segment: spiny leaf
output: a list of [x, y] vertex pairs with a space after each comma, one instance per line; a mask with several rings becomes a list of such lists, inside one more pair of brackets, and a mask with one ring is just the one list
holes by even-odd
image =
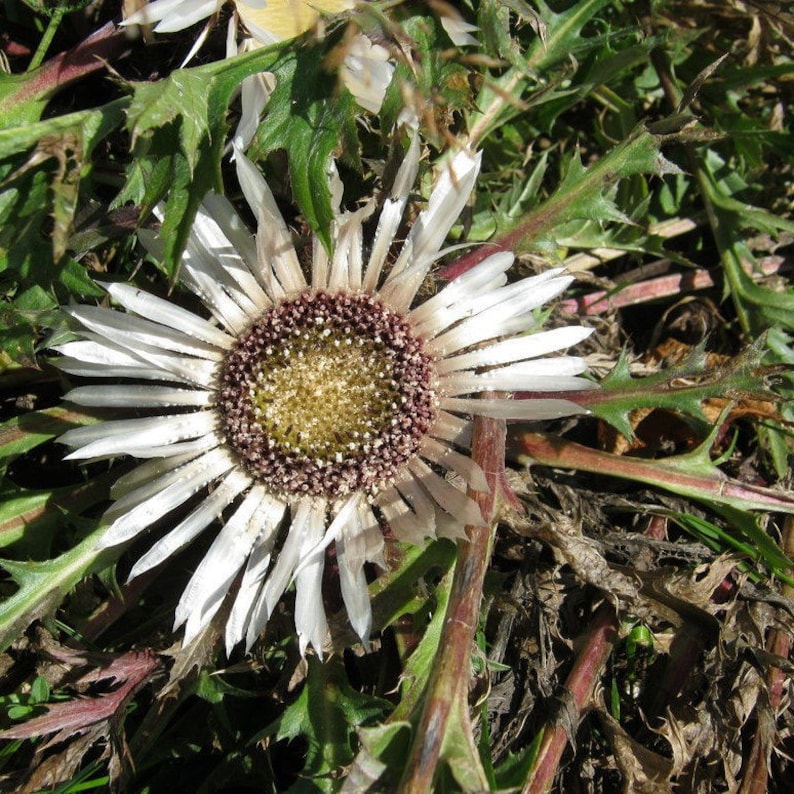
[[754, 263], [754, 258], [744, 240], [744, 230], [748, 227], [774, 235], [794, 232], [794, 223], [767, 211], [736, 199], [733, 195], [746, 187], [744, 181], [730, 169], [716, 153], [708, 152], [698, 163], [698, 183], [726, 275], [726, 286], [736, 307], [738, 318], [745, 333], [757, 334], [776, 326], [786, 329], [794, 329], [794, 292], [790, 289], [778, 292], [754, 283], [743, 267], [744, 262]]
[[[75, 294], [98, 294], [80, 265], [77, 269], [83, 274], [79, 284], [74, 280], [76, 272], [70, 260], [58, 267], [65, 255], [83, 181], [91, 172], [91, 157], [95, 147], [120, 125], [126, 100], [118, 100], [100, 108], [68, 114], [48, 120], [0, 129], [0, 179], [4, 179], [0, 199], [0, 270], [4, 270], [24, 288], [36, 283], [41, 289], [59, 283], [64, 287], [73, 287]], [[52, 233], [46, 236], [42, 231], [52, 222]]]
[[[663, 175], [680, 172], [678, 167], [665, 159], [661, 152], [662, 138], [639, 126], [626, 140], [616, 146], [597, 162], [585, 168], [577, 156], [572, 159], [564, 180], [550, 198], [530, 211], [509, 231], [493, 241], [497, 250], [509, 250], [519, 255], [542, 246], [545, 241], [555, 241], [556, 230], [563, 224], [576, 219], [596, 219], [602, 222], [624, 219], [611, 197], [611, 192], [621, 180], [639, 174]], [[444, 278], [454, 278], [473, 267], [494, 252], [494, 245], [480, 248], [460, 258], [443, 271]]]
[[278, 82], [269, 100], [266, 117], [258, 130], [249, 152], [253, 159], [262, 159], [275, 150], [284, 149], [287, 154], [292, 188], [295, 199], [306, 220], [329, 251], [331, 245], [330, 226], [334, 217], [329, 172], [333, 157], [344, 154], [349, 164], [360, 169], [358, 155], [360, 146], [355, 126], [356, 104], [349, 91], [337, 91], [335, 78], [323, 70], [323, 49], [317, 45], [289, 50], [272, 68]]
[[2, 560], [0, 564], [20, 587], [0, 605], [0, 651], [4, 649], [19, 637], [32, 622], [48, 615], [55, 610], [69, 591], [86, 575], [106, 567], [121, 552], [117, 549], [97, 550], [98, 541], [106, 530], [101, 527], [72, 549], [54, 559], [42, 562]]
[[448, 48], [449, 39], [434, 16], [417, 15], [406, 19], [402, 26], [402, 35], [406, 36], [402, 47], [410, 46], [417, 59], [413, 62], [397, 61], [394, 75], [386, 94], [380, 114], [383, 130], [399, 126], [401, 117], [412, 110], [419, 118], [427, 141], [432, 145], [442, 149], [447, 147], [444, 135], [453, 114], [473, 110], [472, 92], [467, 70], [462, 66], [457, 57], [451, 57]]
[[308, 749], [302, 775], [312, 778], [323, 791], [333, 791], [333, 780], [330, 776], [349, 764], [353, 758], [353, 739], [357, 727], [378, 720], [390, 706], [386, 701], [358, 692], [351, 687], [338, 660], [331, 659], [325, 664], [312, 655], [308, 660], [309, 668], [306, 682], [296, 701], [258, 737], [274, 736], [278, 739], [293, 739], [301, 735], [308, 741]]
[[95, 697], [79, 697], [66, 702], [49, 704], [45, 714], [31, 719], [22, 724], [0, 731], [0, 739], [23, 739], [57, 733], [57, 742], [81, 733], [90, 726], [122, 716], [125, 704], [134, 693], [147, 682], [149, 677], [159, 664], [158, 658], [152, 653], [146, 652], [131, 652], [108, 660], [109, 654], [96, 654], [108, 667], [100, 666], [91, 674], [82, 678], [85, 682], [112, 679], [120, 684], [115, 690]]
[[713, 434], [699, 447], [691, 452], [658, 460], [639, 459], [596, 450], [573, 442], [537, 433], [524, 433], [517, 440], [520, 460], [526, 465], [538, 464], [591, 472], [601, 475], [618, 477], [655, 486], [713, 507], [728, 507], [744, 511], [753, 510], [794, 514], [794, 494], [742, 482], [728, 477], [712, 462], [709, 453], [714, 440]]
[[512, 4], [519, 15], [528, 19], [537, 36], [527, 48], [510, 40], [509, 19], [503, 4], [489, 0], [480, 11], [479, 17], [486, 43], [490, 47], [492, 56], [508, 59], [512, 66], [497, 78], [485, 82], [475, 102], [478, 112], [471, 115], [469, 126], [473, 140], [480, 140], [521, 112], [523, 95], [529, 86], [537, 87], [537, 74], [543, 74], [543, 84], [559, 83], [564, 76], [555, 74], [554, 69], [561, 65], [566, 71], [570, 68], [572, 52], [576, 51], [579, 58], [588, 48], [596, 45], [593, 39], [582, 35], [582, 29], [609, 0], [582, 0], [560, 13], [554, 13], [545, 3], [539, 4], [540, 14], [529, 8], [521, 8], [527, 4]]
[[128, 127], [133, 139], [133, 160], [127, 173], [127, 182], [113, 204], [118, 207], [129, 201], [142, 206], [144, 218], [167, 195], [161, 236], [164, 246], [164, 268], [173, 281], [177, 276], [180, 259], [201, 201], [208, 190], [222, 191], [220, 166], [228, 131], [226, 117], [229, 105], [243, 78], [271, 67], [276, 48], [263, 48], [255, 52], [196, 68], [175, 70], [164, 80], [157, 83], [130, 83], [133, 95], [128, 116]]
[[632, 377], [625, 350], [613, 369], [602, 381], [600, 389], [576, 394], [572, 399], [587, 407], [597, 416], [607, 422], [631, 441], [635, 436], [630, 419], [631, 411], [643, 408], [661, 408], [686, 414], [700, 421], [705, 421], [702, 405], [708, 398], [778, 400], [777, 396], [766, 388], [763, 381], [766, 370], [761, 364], [765, 343], [764, 339], [760, 339], [721, 367], [708, 366], [704, 343], [693, 349], [683, 361], [667, 369], [639, 378]]
[[0, 71], [0, 130], [7, 131], [17, 125], [26, 125], [39, 120], [49, 101], [57, 91], [93, 72], [103, 69], [107, 61], [121, 54], [127, 46], [126, 34], [109, 22], [89, 36], [70, 51], [60, 53], [39, 67], [23, 74], [10, 74]]
[[188, 164], [191, 175], [197, 163], [199, 149], [203, 141], [210, 133], [209, 94], [207, 90], [207, 77], [199, 72], [181, 68], [162, 80], [135, 84], [133, 97], [127, 112], [127, 125], [132, 137], [132, 146], [141, 149], [144, 139], [151, 138], [155, 130], [177, 121], [180, 128], [179, 146]]
[[45, 138], [58, 138], [65, 135], [75, 135], [81, 142], [87, 155], [99, 141], [118, 125], [128, 100], [122, 99], [107, 104], [103, 107], [61, 115], [50, 119], [0, 128], [0, 159], [5, 159], [33, 147]]
[[[419, 643], [406, 662], [402, 676], [402, 698], [385, 723], [361, 731], [363, 746], [356, 757], [351, 775], [363, 778], [370, 776], [380, 778], [388, 769], [397, 779], [402, 773], [411, 739], [412, 729], [419, 720], [428, 684], [438, 652], [439, 641], [445, 620], [449, 593], [449, 584], [452, 579], [454, 555], [448, 561], [449, 569], [436, 587], [437, 602]], [[443, 541], [431, 545], [429, 549], [455, 551], [455, 547], [450, 543]], [[410, 566], [403, 571], [412, 572]], [[412, 577], [411, 586], [417, 580]]]

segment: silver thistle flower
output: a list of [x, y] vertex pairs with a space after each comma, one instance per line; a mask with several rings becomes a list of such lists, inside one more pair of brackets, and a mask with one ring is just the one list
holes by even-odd
[[[327, 629], [321, 586], [327, 546], [334, 543], [343, 598], [353, 629], [366, 641], [372, 624], [364, 563], [382, 564], [384, 521], [399, 540], [417, 544], [435, 536], [464, 537], [464, 526], [482, 524], [480, 510], [463, 489], [488, 490], [484, 473], [466, 453], [473, 416], [528, 420], [545, 419], [582, 412], [575, 403], [557, 399], [476, 398], [481, 391], [556, 391], [589, 388], [580, 357], [546, 355], [582, 341], [590, 331], [576, 325], [537, 333], [534, 310], [563, 291], [572, 279], [557, 269], [509, 284], [505, 275], [514, 260], [510, 253], [497, 253], [416, 306], [416, 295], [475, 184], [481, 158], [461, 150], [440, 171], [426, 208], [419, 214], [392, 265], [386, 265], [418, 169], [419, 147], [415, 138], [381, 209], [373, 239], [365, 245], [363, 224], [377, 209], [374, 199], [356, 212], [340, 212], [334, 221], [332, 255], [314, 239], [310, 278], [303, 273], [287, 227], [260, 172], [238, 151], [236, 165], [242, 190], [259, 223], [252, 237], [226, 198], [208, 193], [199, 211], [181, 264], [180, 279], [206, 305], [211, 320], [127, 284], [104, 285], [121, 310], [83, 306], [66, 309], [81, 326], [82, 339], [58, 346], [61, 369], [76, 376], [130, 382], [77, 387], [65, 398], [81, 405], [146, 410], [151, 416], [103, 422], [69, 431], [59, 440], [73, 449], [68, 458], [83, 460], [129, 455], [147, 460], [115, 483], [102, 547], [121, 545], [172, 514], [174, 524], [133, 566], [130, 579], [160, 564], [220, 518], [218, 534], [178, 602], [175, 627], [185, 626], [185, 644], [205, 628], [228, 595], [233, 599], [226, 627], [226, 649], [257, 640], [287, 586], [296, 584], [295, 621], [301, 652], [310, 644], [320, 652]], [[156, 235], [141, 233], [144, 244], [155, 256], [160, 246]]]

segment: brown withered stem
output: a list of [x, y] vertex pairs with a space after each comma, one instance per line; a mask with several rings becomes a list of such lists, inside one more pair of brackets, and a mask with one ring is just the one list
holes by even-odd
[[[776, 667], [771, 667], [767, 674], [767, 707], [758, 711], [758, 723], [749, 756], [746, 761], [744, 774], [738, 794], [763, 794], [767, 791], [770, 771], [769, 766], [770, 759], [777, 737], [774, 722], [776, 713], [780, 705], [788, 677], [784, 671]], [[792, 649], [792, 636], [788, 631], [776, 628], [772, 628], [767, 639], [767, 651], [784, 659], [788, 659]], [[783, 551], [790, 559], [794, 554], [794, 519], [790, 515], [785, 521], [783, 535]], [[794, 587], [784, 583], [781, 588], [783, 596], [790, 599], [794, 597]]]

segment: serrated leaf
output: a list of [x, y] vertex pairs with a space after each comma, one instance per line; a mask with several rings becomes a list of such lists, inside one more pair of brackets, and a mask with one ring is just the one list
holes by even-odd
[[[445, 575], [435, 588], [437, 600], [431, 607], [432, 615], [424, 630], [420, 641], [407, 660], [402, 675], [402, 695], [400, 701], [388, 718], [388, 722], [362, 732], [362, 747], [356, 756], [351, 775], [378, 779], [388, 767], [395, 776], [401, 775], [412, 737], [412, 729], [418, 721], [438, 651], [441, 634], [446, 618], [446, 612], [456, 556], [456, 546], [446, 541], [438, 541], [422, 551], [423, 555], [415, 555], [414, 551], [408, 565], [400, 566], [401, 579], [384, 588], [381, 595], [386, 597], [392, 587], [413, 588], [416, 581], [427, 571], [421, 567], [428, 550], [437, 554], [445, 554], [437, 560], [445, 568]], [[405, 613], [397, 612], [394, 617]]]
[[334, 779], [330, 776], [349, 764], [353, 758], [353, 745], [356, 729], [380, 718], [391, 707], [388, 702], [357, 691], [349, 685], [342, 663], [335, 657], [324, 663], [313, 656], [307, 658], [309, 668], [305, 684], [297, 699], [285, 710], [281, 716], [252, 741], [271, 736], [281, 739], [292, 739], [302, 736], [309, 742], [302, 776], [309, 779], [321, 790], [332, 791]]
[[[762, 511], [794, 514], [794, 493], [776, 490], [744, 482], [728, 477], [712, 462], [709, 452], [714, 441], [713, 434], [699, 447], [693, 451], [656, 460], [647, 460], [600, 451], [578, 444], [537, 433], [524, 433], [518, 438], [519, 458], [525, 465], [538, 464], [583, 471], [635, 481], [663, 489], [684, 497], [693, 499], [712, 508], [726, 507], [744, 511]], [[714, 433], [718, 431], [721, 423], [717, 423]]]
[[272, 66], [272, 70], [276, 77], [277, 85], [269, 100], [266, 115], [256, 134], [249, 151], [250, 158], [261, 159], [276, 150], [286, 150], [294, 198], [306, 220], [328, 249], [331, 245], [330, 225], [334, 218], [329, 173], [334, 156], [343, 157], [347, 163], [359, 168], [359, 142], [355, 125], [357, 106], [349, 91], [337, 91], [335, 79], [322, 68], [324, 48], [314, 45], [290, 50]]
[[134, 95], [127, 111], [127, 127], [130, 131], [133, 148], [145, 146], [144, 139], [151, 138], [154, 131], [173, 122], [178, 123], [180, 132], [178, 143], [191, 171], [195, 168], [198, 158], [198, 151], [204, 138], [210, 134], [209, 92], [207, 77], [199, 72], [187, 69], [179, 69], [160, 81], [133, 84]]
[[35, 366], [34, 351], [40, 327], [47, 324], [47, 318], [51, 316], [56, 304], [52, 297], [37, 284], [15, 296], [9, 303], [0, 304], [0, 371], [1, 372], [11, 366]]
[[[611, 193], [621, 180], [640, 174], [660, 175], [680, 173], [678, 168], [661, 154], [662, 138], [650, 132], [641, 124], [627, 138], [590, 166], [584, 167], [577, 156], [572, 158], [563, 181], [547, 200], [530, 211], [508, 231], [492, 241], [498, 250], [509, 250], [517, 255], [537, 249], [545, 242], [556, 242], [558, 229], [564, 224], [577, 219], [595, 220], [602, 223], [626, 220], [611, 198]], [[473, 267], [495, 251], [494, 245], [478, 249], [460, 258], [444, 271], [444, 278], [453, 278]]]
[[533, 768], [537, 759], [544, 733], [540, 730], [531, 743], [517, 752], [509, 752], [499, 766], [495, 767], [494, 774], [499, 790], [522, 787], [527, 780], [529, 773]]
[[278, 48], [263, 48], [257, 51], [192, 69], [176, 69], [164, 80], [154, 84], [140, 83], [130, 84], [133, 91], [128, 126], [133, 138], [133, 159], [128, 170], [126, 183], [114, 202], [116, 208], [128, 201], [141, 206], [144, 219], [167, 196], [161, 233], [164, 249], [163, 266], [171, 281], [176, 279], [181, 257], [200, 203], [208, 190], [222, 191], [220, 168], [228, 131], [226, 117], [230, 103], [244, 77], [269, 68]]
[[121, 549], [98, 550], [98, 542], [106, 530], [102, 528], [97, 530], [72, 549], [56, 558], [42, 562], [2, 560], [0, 564], [18, 585], [18, 590], [0, 604], [0, 650], [4, 650], [22, 634], [33, 621], [49, 615], [57, 608], [64, 597], [84, 576], [108, 566], [121, 553]]
[[33, 718], [22, 724], [0, 731], [0, 738], [6, 739], [13, 738], [23, 739], [57, 733], [56, 741], [63, 741], [74, 735], [79, 735], [92, 725], [122, 717], [124, 708], [130, 697], [147, 682], [159, 663], [158, 658], [151, 652], [131, 652], [115, 658], [108, 654], [94, 654], [94, 664], [98, 665], [99, 675], [84, 677], [83, 681], [114, 680], [120, 685], [111, 692], [101, 694], [96, 697], [78, 697], [73, 700], [47, 705], [45, 714]]
[[702, 407], [704, 401], [712, 398], [737, 399], [777, 400], [777, 396], [764, 387], [765, 368], [761, 364], [766, 340], [760, 339], [721, 367], [708, 366], [704, 343], [693, 349], [683, 361], [667, 369], [639, 378], [633, 377], [624, 350], [615, 366], [601, 382], [601, 389], [575, 395], [573, 399], [588, 408], [597, 416], [611, 425], [628, 439], [633, 440], [635, 434], [629, 417], [634, 410], [645, 408], [661, 408], [689, 415], [700, 422], [706, 420]]
[[34, 146], [45, 138], [57, 138], [67, 135], [73, 135], [79, 138], [85, 150], [90, 152], [97, 143], [119, 124], [123, 117], [123, 111], [127, 104], [127, 99], [120, 99], [99, 108], [75, 112], [54, 117], [50, 119], [0, 128], [0, 159], [9, 158]]
[[61, 52], [37, 68], [22, 74], [10, 74], [0, 71], [0, 130], [8, 130], [18, 125], [25, 125], [39, 120], [48, 102], [56, 92], [93, 72], [103, 69], [107, 61], [120, 54], [126, 47], [125, 35], [113, 22], [108, 22], [67, 52]]
[[[538, 82], [537, 75], [542, 74], [545, 86], [559, 84], [570, 70], [572, 54], [578, 59], [590, 49], [599, 45], [598, 37], [582, 36], [583, 27], [611, 0], [581, 0], [560, 13], [556, 13], [544, 2], [536, 3], [539, 13], [521, 3], [503, 3], [489, 0], [480, 11], [479, 18], [486, 44], [492, 47], [491, 54], [509, 61], [512, 67], [494, 80], [485, 81], [475, 103], [477, 110], [470, 118], [469, 127], [475, 141], [484, 138], [521, 112], [524, 92], [529, 88], [537, 90]], [[519, 15], [527, 18], [537, 37], [525, 48], [510, 42], [510, 31], [506, 29], [505, 6], [511, 6]], [[576, 96], [576, 90], [569, 90], [571, 96]]]
[[[100, 108], [68, 114], [39, 122], [0, 129], [0, 176], [4, 179], [0, 199], [0, 269], [9, 271], [8, 275], [24, 287], [35, 284], [45, 288], [59, 283], [68, 288], [77, 287], [72, 294], [90, 294], [91, 288], [85, 286], [86, 276], [82, 278], [83, 287], [79, 288], [80, 279], [75, 279], [74, 262], [67, 259], [68, 268], [61, 264], [64, 259], [83, 181], [91, 172], [91, 157], [96, 146], [120, 124], [127, 100], [118, 100]], [[44, 230], [51, 225], [53, 231], [46, 235]]]
[[[449, 57], [449, 38], [434, 16], [413, 15], [403, 21], [402, 32], [405, 37], [402, 47], [409, 47], [416, 59], [417, 63], [406, 63], [399, 59], [381, 110], [382, 129], [390, 129], [399, 124], [400, 117], [408, 110], [414, 110], [421, 120], [424, 135], [430, 144], [440, 149], [446, 148], [448, 142], [443, 138], [453, 113], [473, 110], [472, 87], [469, 81], [469, 71], [461, 65], [456, 57]], [[406, 99], [409, 95], [410, 103], [406, 108]]]

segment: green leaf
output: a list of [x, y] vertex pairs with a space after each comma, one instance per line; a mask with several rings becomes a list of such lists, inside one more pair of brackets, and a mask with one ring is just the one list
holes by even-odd
[[142, 206], [142, 217], [147, 217], [158, 203], [167, 196], [160, 238], [164, 244], [163, 265], [170, 279], [176, 280], [180, 260], [198, 208], [208, 190], [222, 191], [220, 167], [228, 132], [226, 117], [229, 105], [243, 79], [252, 74], [269, 68], [276, 56], [277, 48], [271, 47], [196, 68], [176, 70], [158, 83], [130, 83], [133, 94], [127, 124], [133, 143], [133, 159], [128, 170], [125, 186], [114, 201], [116, 208], [129, 201]]
[[[577, 152], [571, 159], [563, 181], [547, 200], [533, 208], [506, 232], [492, 241], [502, 250], [509, 250], [517, 255], [539, 250], [556, 244], [561, 225], [578, 219], [593, 220], [602, 223], [627, 220], [614, 201], [614, 191], [621, 181], [639, 174], [660, 175], [680, 173], [678, 168], [661, 154], [662, 137], [639, 125], [627, 138], [590, 166], [584, 167]], [[452, 278], [476, 265], [494, 251], [493, 246], [481, 248], [458, 259], [444, 274], [446, 278]]]
[[399, 59], [381, 110], [382, 129], [387, 130], [394, 128], [398, 123], [401, 115], [406, 112], [406, 96], [410, 97], [409, 108], [415, 109], [423, 124], [423, 131], [429, 143], [442, 150], [447, 146], [442, 130], [446, 130], [454, 113], [472, 110], [474, 106], [468, 70], [462, 66], [457, 57], [450, 57], [449, 39], [434, 16], [412, 15], [402, 23], [402, 34], [406, 37], [404, 46], [409, 46], [418, 61], [413, 63], [406, 63]]
[[39, 286], [35, 285], [16, 296], [10, 303], [0, 304], [0, 359], [0, 373], [10, 366], [35, 366], [34, 349], [42, 325], [47, 325], [57, 304], [50, 295]]
[[287, 152], [290, 178], [295, 199], [308, 224], [330, 251], [331, 244], [330, 226], [334, 217], [329, 172], [334, 156], [343, 157], [347, 163], [360, 170], [359, 155], [360, 146], [355, 125], [357, 106], [349, 91], [337, 91], [335, 78], [323, 69], [323, 46], [313, 45], [289, 50], [271, 67], [278, 83], [269, 100], [265, 120], [260, 126], [249, 150], [249, 157], [260, 159], [281, 148]]
[[445, 573], [453, 566], [456, 555], [456, 546], [444, 539], [423, 547], [411, 545], [404, 549], [404, 557], [394, 569], [378, 577], [370, 586], [374, 629], [383, 629], [390, 625], [400, 616], [410, 614], [414, 615], [426, 609], [426, 597], [417, 593], [417, 583], [428, 577]]
[[[362, 731], [362, 748], [356, 758], [354, 770], [359, 775], [380, 778], [387, 771], [397, 779], [401, 776], [411, 739], [413, 728], [419, 720], [426, 696], [428, 682], [432, 674], [444, 623], [456, 556], [456, 546], [446, 541], [437, 541], [425, 549], [414, 549], [399, 570], [400, 578], [385, 585], [378, 580], [374, 585], [381, 589], [380, 598], [388, 597], [393, 589], [414, 591], [417, 582], [427, 571], [427, 563], [431, 561], [444, 563], [445, 574], [433, 589], [437, 599], [431, 604], [416, 601], [413, 610], [415, 622], [423, 628], [422, 638], [407, 660], [402, 675], [401, 699], [385, 724]], [[392, 619], [408, 611], [396, 611]], [[377, 595], [373, 600], [373, 613], [378, 599]], [[427, 611], [431, 612], [429, 620], [424, 616]]]
[[[737, 530], [742, 539], [712, 522], [698, 516], [670, 511], [661, 511], [661, 514], [670, 517], [687, 532], [718, 553], [723, 553], [729, 549], [744, 555], [755, 563], [760, 561], [770, 571], [783, 581], [794, 586], [794, 579], [788, 573], [794, 566], [794, 562], [788, 559], [773, 540], [769, 537], [759, 524], [757, 517], [747, 513], [726, 508], [718, 511], [729, 521], [731, 528]], [[764, 578], [756, 566], [742, 564], [742, 570], [746, 570], [753, 580], [757, 581]]]
[[32, 73], [18, 74], [9, 74], [5, 72], [0, 72], [0, 131], [4, 131], [16, 124], [24, 124], [34, 122], [39, 120], [49, 99], [49, 92], [39, 90], [36, 84], [39, 76], [39, 70]]
[[536, 88], [539, 81], [535, 75], [543, 75], [542, 82], [546, 84], [562, 81], [563, 75], [554, 75], [554, 69], [561, 67], [565, 72], [570, 72], [572, 52], [579, 58], [591, 47], [599, 46], [598, 40], [582, 35], [583, 28], [610, 0], [581, 0], [560, 13], [553, 12], [545, 2], [536, 2], [539, 13], [513, 1], [509, 4], [519, 9], [520, 15], [529, 20], [536, 34], [528, 47], [510, 41], [503, 3], [489, 0], [479, 14], [487, 43], [496, 57], [506, 58], [512, 66], [497, 78], [485, 81], [475, 103], [478, 112], [470, 116], [469, 129], [477, 140], [484, 138], [521, 112], [521, 101], [527, 88]]
[[54, 117], [50, 119], [0, 128], [0, 160], [11, 157], [37, 145], [43, 139], [52, 138], [56, 139], [71, 135], [77, 137], [83, 146], [86, 155], [90, 153], [99, 141], [103, 139], [111, 130], [115, 129], [123, 117], [123, 111], [128, 103], [126, 99], [120, 99], [99, 108], [75, 112]]
[[105, 531], [104, 527], [95, 531], [74, 548], [54, 559], [41, 562], [28, 561], [2, 560], [0, 564], [17, 584], [19, 589], [0, 604], [0, 651], [4, 650], [20, 636], [33, 621], [48, 616], [57, 609], [65, 595], [84, 577], [109, 565], [120, 553], [119, 549], [97, 550], [98, 543]]
[[537, 433], [523, 433], [518, 440], [519, 460], [526, 465], [538, 464], [591, 472], [601, 475], [617, 477], [654, 486], [697, 501], [713, 509], [726, 507], [746, 511], [753, 510], [794, 514], [794, 493], [779, 491], [730, 478], [714, 464], [709, 453], [722, 422], [718, 421], [713, 432], [700, 447], [690, 452], [657, 460], [646, 460], [594, 450], [579, 444]]
[[698, 421], [706, 422], [701, 406], [705, 400], [712, 398], [736, 399], [777, 400], [777, 396], [764, 386], [764, 376], [767, 369], [760, 363], [764, 354], [765, 340], [761, 338], [721, 367], [709, 366], [704, 344], [693, 349], [683, 361], [669, 368], [638, 379], [631, 375], [628, 359], [624, 350], [612, 371], [602, 380], [600, 389], [579, 394], [574, 399], [579, 400], [597, 416], [610, 424], [629, 440], [635, 438], [629, 415], [633, 410], [645, 408], [662, 408], [691, 416]]
[[27, 413], [0, 424], [0, 461], [7, 462], [17, 456], [27, 452], [72, 428], [95, 423], [100, 420], [98, 414], [75, 408], [66, 408], [58, 406], [40, 411]]
[[39, 120], [49, 100], [60, 90], [94, 72], [104, 69], [106, 62], [119, 55], [127, 48], [126, 35], [112, 23], [108, 22], [81, 41], [71, 50], [59, 53], [37, 68], [22, 74], [10, 74], [0, 71], [0, 130], [6, 130], [17, 125], [25, 125]]
[[[58, 283], [64, 285], [74, 271], [73, 267], [56, 267], [66, 253], [83, 182], [91, 172], [91, 157], [96, 146], [120, 124], [127, 100], [117, 100], [101, 108], [73, 113], [37, 122], [0, 129], [0, 176], [3, 180], [0, 195], [0, 271], [11, 271], [6, 276], [16, 280], [24, 287], [35, 284], [45, 288]], [[90, 294], [90, 287], [74, 291], [78, 294]]]
[[179, 146], [187, 161], [191, 174], [196, 165], [200, 146], [210, 131], [209, 93], [207, 89], [207, 77], [197, 71], [181, 68], [162, 80], [135, 84], [133, 97], [127, 112], [127, 126], [131, 133], [133, 149], [146, 149], [145, 141], [150, 138], [155, 130], [178, 120], [180, 127]]
[[[348, 682], [341, 660], [334, 657], [323, 663], [314, 656], [309, 656], [306, 682], [298, 697], [277, 720], [251, 741], [257, 741], [271, 735], [278, 739], [292, 739], [303, 736], [309, 744], [302, 775], [322, 791], [335, 791], [338, 775], [353, 759], [353, 746], [357, 727], [379, 720], [391, 706], [388, 702], [353, 689]], [[306, 790], [299, 785], [291, 790]]]
[[17, 555], [35, 559], [48, 556], [54, 530], [64, 525], [64, 513], [68, 511], [78, 513], [107, 498], [111, 480], [117, 475], [113, 474], [100, 477], [79, 486], [67, 486], [51, 490], [35, 491], [21, 488], [4, 490], [0, 495], [0, 547], [15, 545]]
[[736, 199], [733, 195], [747, 186], [732, 169], [726, 169], [724, 161], [714, 152], [708, 152], [699, 162], [697, 173], [700, 190], [705, 203], [712, 232], [720, 254], [726, 278], [726, 286], [733, 300], [743, 331], [753, 337], [769, 328], [777, 326], [784, 329], [794, 329], [794, 292], [790, 288], [779, 292], [754, 283], [744, 268], [745, 263], [755, 264], [755, 260], [744, 240], [744, 230], [748, 228], [774, 235], [794, 232], [794, 223], [767, 211]]
[[494, 769], [498, 790], [508, 790], [514, 787], [521, 788], [527, 782], [528, 777], [536, 762], [544, 733], [540, 731], [530, 744], [517, 752], [509, 752], [501, 763]]

